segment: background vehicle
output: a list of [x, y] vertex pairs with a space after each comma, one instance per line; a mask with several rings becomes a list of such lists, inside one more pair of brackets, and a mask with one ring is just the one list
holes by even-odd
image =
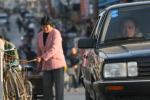
[[6, 13], [0, 13], [0, 25], [4, 25], [8, 23], [8, 14]]
[[0, 27], [4, 29], [5, 32], [6, 30], [9, 31], [9, 18], [8, 14], [4, 12], [0, 12]]
[[[148, 11], [150, 10], [150, 2], [148, 1], [146, 2], [138, 2], [114, 5], [107, 8], [99, 14], [99, 18], [96, 24], [93, 32], [90, 38], [82, 39], [78, 40], [78, 47], [84, 52], [83, 57], [83, 64], [82, 68], [83, 78], [83, 83], [85, 87], [86, 94], [86, 100], [150, 100], [150, 69], [149, 71], [150, 61], [150, 30], [149, 25], [150, 27], [149, 19], [150, 15]], [[133, 17], [137, 22], [139, 30], [142, 35], [139, 37], [124, 37], [121, 33], [120, 29], [122, 28], [120, 24], [124, 18], [128, 17]]]

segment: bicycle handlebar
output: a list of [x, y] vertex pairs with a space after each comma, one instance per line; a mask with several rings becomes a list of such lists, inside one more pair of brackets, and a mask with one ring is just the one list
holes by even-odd
[[28, 63], [33, 62], [38, 60], [36, 59], [33, 59], [29, 60], [21, 60], [19, 61], [24, 61]]
[[11, 51], [16, 50], [16, 48], [13, 48], [9, 49], [3, 50], [4, 52], [7, 51]]
[[25, 64], [37, 61], [37, 59], [34, 59], [30, 60], [19, 60], [21, 64]]
[[[25, 60], [15, 59], [21, 62], [28, 63], [37, 61], [37, 59]], [[4, 51], [4, 52], [16, 50], [16, 48], [13, 48], [9, 49], [2, 50], [0, 51]]]

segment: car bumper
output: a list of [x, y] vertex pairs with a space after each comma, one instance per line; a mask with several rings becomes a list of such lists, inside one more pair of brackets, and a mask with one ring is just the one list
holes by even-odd
[[129, 80], [131, 81], [127, 80], [129, 81], [98, 81], [93, 83], [94, 88], [95, 92], [102, 92], [103, 94], [116, 95], [126, 95], [124, 96], [130, 95], [135, 96], [133, 95], [138, 96], [136, 95], [140, 96], [138, 95], [147, 96], [145, 95], [150, 96], [150, 80]]

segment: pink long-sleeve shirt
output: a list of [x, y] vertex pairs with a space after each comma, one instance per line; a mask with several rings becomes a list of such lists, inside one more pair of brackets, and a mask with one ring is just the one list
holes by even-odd
[[37, 43], [38, 43], [37, 45], [37, 49], [38, 51], [37, 52], [38, 56], [41, 56], [43, 60], [42, 61], [42, 62], [38, 64], [38, 67], [42, 68], [40, 69], [44, 71], [45, 70], [51, 70], [61, 68], [65, 66], [66, 65], [65, 58], [63, 53], [62, 42], [62, 38], [60, 33], [57, 29], [53, 28], [51, 32], [48, 33], [48, 36], [45, 44], [44, 46], [43, 39], [43, 32], [39, 32], [38, 35], [37, 40], [38, 38]]

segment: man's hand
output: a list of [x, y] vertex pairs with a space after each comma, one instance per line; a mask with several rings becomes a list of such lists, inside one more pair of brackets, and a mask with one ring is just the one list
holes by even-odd
[[40, 57], [35, 58], [37, 59], [37, 62], [41, 62], [42, 58]]
[[74, 65], [73, 68], [76, 69], [79, 67], [76, 65]]

